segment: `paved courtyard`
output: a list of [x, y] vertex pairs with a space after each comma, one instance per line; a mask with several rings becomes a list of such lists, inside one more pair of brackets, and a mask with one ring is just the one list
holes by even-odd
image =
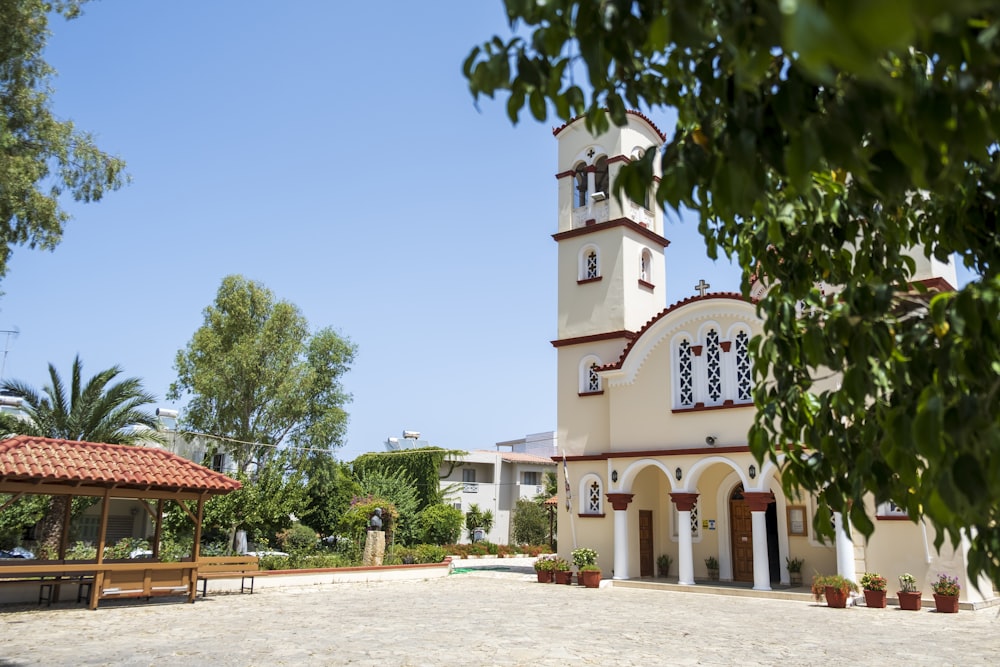
[[70, 603], [47, 609], [30, 606], [0, 608], [0, 667], [75, 665], [354, 665], [383, 667], [401, 665], [915, 665], [994, 665], [1000, 663], [1000, 619], [997, 608], [947, 615], [925, 610], [918, 613], [860, 608], [834, 610], [808, 602], [758, 599], [612, 587], [598, 589], [537, 584], [529, 567], [459, 571], [443, 579], [267, 588], [250, 595], [217, 595], [190, 605], [174, 601], [105, 603], [95, 612]]

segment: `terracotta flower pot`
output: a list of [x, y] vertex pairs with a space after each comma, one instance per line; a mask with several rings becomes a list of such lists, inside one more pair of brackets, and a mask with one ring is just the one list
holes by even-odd
[[834, 608], [846, 608], [846, 604], [848, 595], [847, 591], [841, 589], [836, 587], [826, 586], [824, 593], [828, 606]]
[[537, 579], [538, 583], [552, 583], [553, 579], [553, 572], [550, 570], [536, 570]]
[[595, 571], [580, 571], [578, 574], [578, 581], [584, 586], [588, 588], [596, 588], [600, 587], [601, 573], [598, 569]]
[[568, 585], [572, 583], [572, 579], [573, 573], [568, 570], [562, 571], [557, 569], [554, 573], [554, 579], [556, 584], [563, 584]]
[[885, 608], [886, 604], [887, 592], [883, 590], [884, 591], [863, 590], [867, 608], [868, 607], [873, 608]]
[[934, 598], [936, 611], [940, 613], [957, 613], [959, 609], [959, 600], [958, 596], [950, 595], [940, 595], [935, 593], [933, 596]]
[[897, 594], [900, 608], [904, 610], [920, 611], [922, 605], [921, 592], [909, 592], [899, 591]]

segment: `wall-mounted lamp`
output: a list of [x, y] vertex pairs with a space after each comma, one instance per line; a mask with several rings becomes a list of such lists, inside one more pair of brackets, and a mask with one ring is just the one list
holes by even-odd
[[715, 436], [709, 436], [705, 437], [705, 441], [708, 446], [715, 446], [717, 440]]
[[680, 481], [682, 477], [682, 469], [678, 466], [675, 471], [675, 476], [676, 480]]
[[751, 464], [748, 471], [750, 479], [755, 479], [757, 472], [755, 465]]
[[613, 470], [611, 474], [611, 476], [612, 482], [617, 483], [618, 479], [618, 474], [617, 470]]
[[607, 198], [607, 194], [602, 191], [598, 191], [591, 195], [592, 200], [595, 202], [605, 201]]

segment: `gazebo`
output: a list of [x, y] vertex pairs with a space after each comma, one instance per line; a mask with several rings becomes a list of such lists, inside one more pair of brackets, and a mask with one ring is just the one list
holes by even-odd
[[[86, 496], [102, 498], [102, 503], [95, 561], [65, 560], [69, 534], [71, 501], [63, 518], [58, 558], [53, 560], [4, 561], [0, 566], [0, 580], [38, 580], [44, 586], [56, 585], [65, 578], [85, 578], [89, 583], [89, 609], [96, 609], [100, 599], [162, 595], [186, 595], [189, 602], [193, 602], [196, 595], [204, 501], [214, 495], [226, 494], [241, 488], [241, 482], [159, 448], [74, 441], [20, 435], [0, 442], [0, 493], [13, 495], [0, 508], [0, 513], [23, 495]], [[104, 550], [107, 534], [109, 501], [112, 497], [138, 500], [155, 524], [152, 559], [129, 561], [105, 561]], [[190, 559], [180, 562], [159, 562], [159, 549], [164, 509], [166, 501], [176, 502], [194, 522], [194, 540]]]

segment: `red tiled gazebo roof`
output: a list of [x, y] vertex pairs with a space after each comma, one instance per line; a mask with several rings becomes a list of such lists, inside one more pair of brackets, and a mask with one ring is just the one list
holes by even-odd
[[242, 487], [239, 481], [162, 449], [46, 438], [20, 435], [0, 442], [0, 492], [18, 492], [78, 495], [103, 495], [106, 489], [114, 489], [113, 494], [130, 497], [166, 497], [189, 498], [200, 495], [226, 494]]

